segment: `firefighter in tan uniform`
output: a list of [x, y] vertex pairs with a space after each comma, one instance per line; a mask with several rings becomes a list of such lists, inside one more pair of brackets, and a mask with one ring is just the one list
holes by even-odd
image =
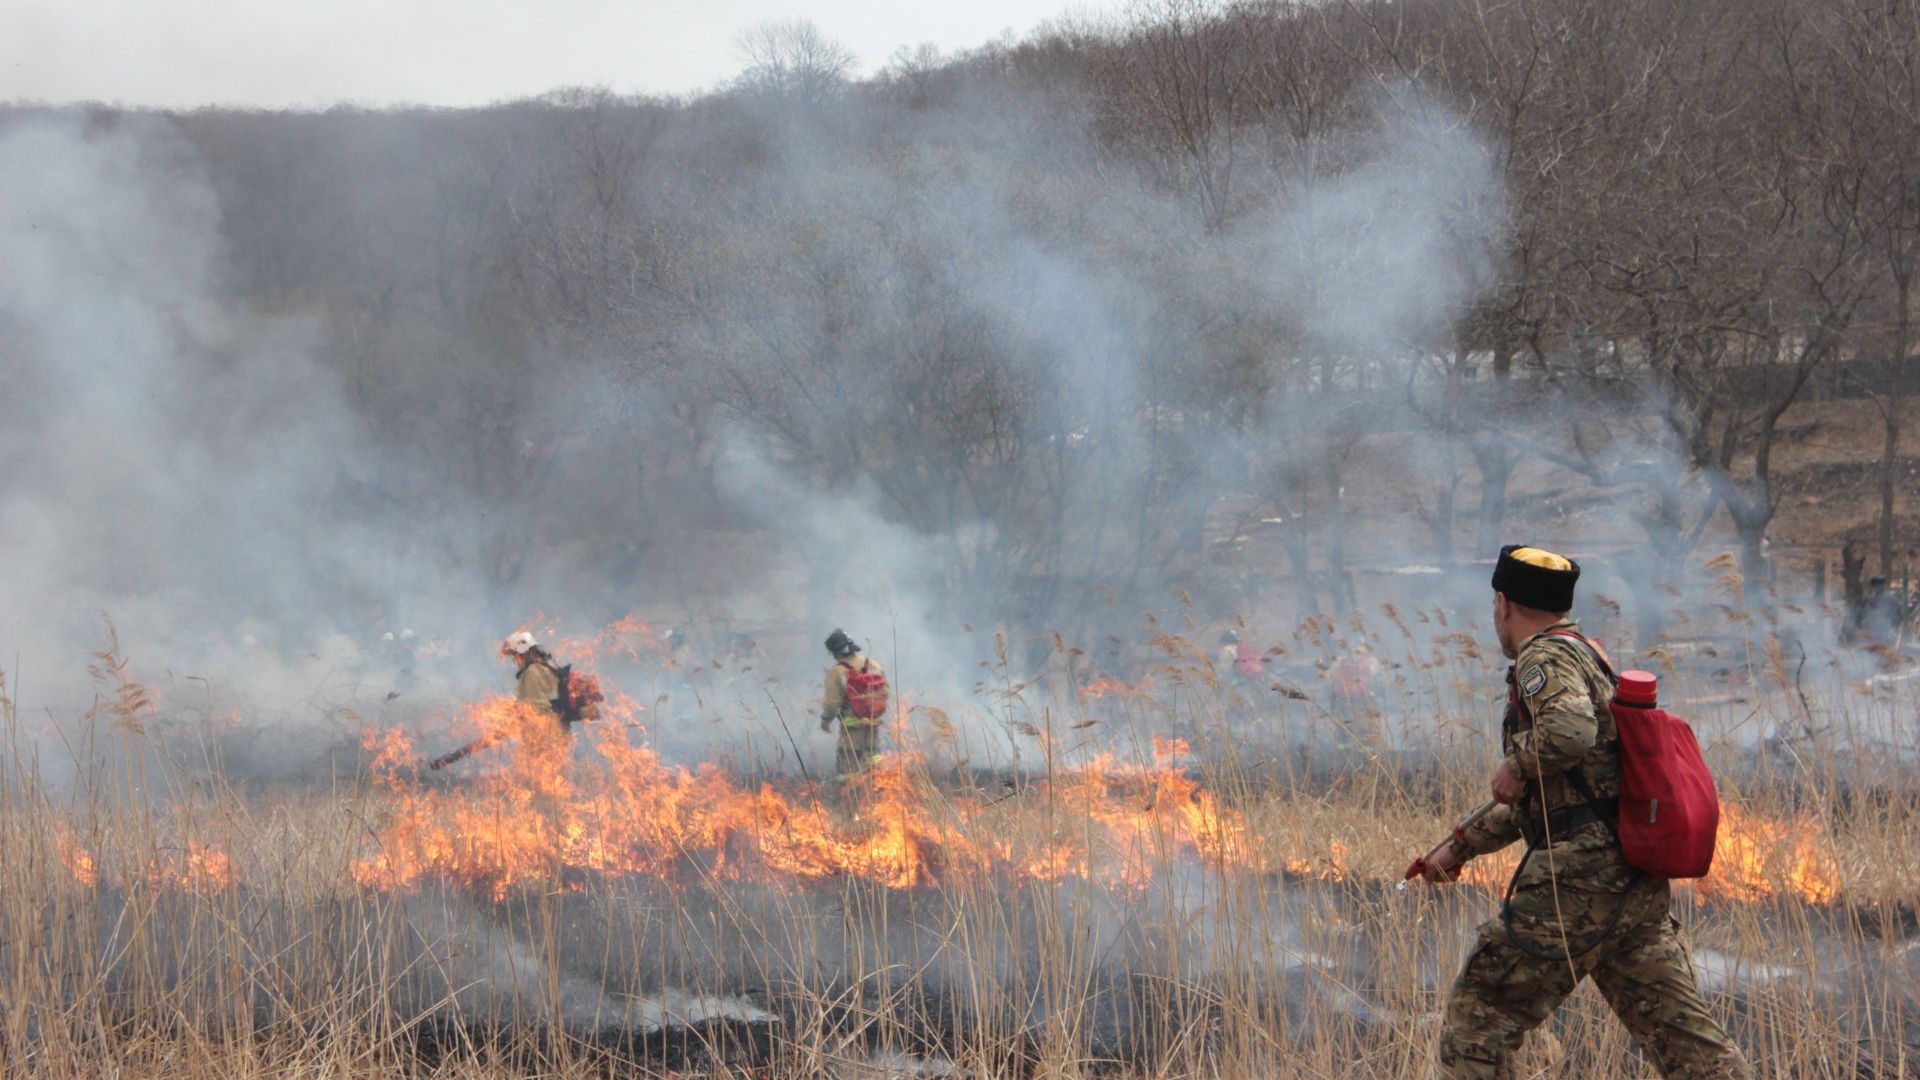
[[504, 645], [505, 650], [517, 660], [516, 699], [537, 707], [557, 717], [556, 704], [560, 696], [558, 674], [551, 657], [528, 631], [520, 631], [508, 638]]
[[[535, 724], [530, 726], [536, 731], [551, 732], [556, 729], [564, 737], [575, 722], [597, 718], [600, 697], [597, 681], [590, 680], [590, 691], [582, 693], [577, 682], [570, 679], [568, 692], [562, 693], [562, 679], [572, 674], [570, 667], [555, 667], [551, 657], [528, 631], [518, 631], [506, 639], [500, 647], [500, 654], [517, 664], [515, 698], [555, 721], [555, 725]], [[438, 771], [511, 737], [528, 733], [495, 726], [463, 745], [429, 762], [428, 768]], [[565, 745], [563, 737], [556, 745]]]
[[[836, 756], [836, 779], [843, 782], [862, 774], [877, 761], [879, 754], [879, 727], [884, 717], [884, 688], [878, 709], [866, 707], [849, 692], [849, 678], [857, 673], [869, 682], [875, 675], [884, 680], [884, 671], [879, 663], [861, 655], [860, 647], [842, 630], [835, 629], [824, 644], [836, 662], [824, 672], [820, 725], [823, 732], [839, 728]], [[863, 717], [862, 711], [874, 714]]]
[[1644, 1053], [1667, 1078], [1749, 1078], [1751, 1068], [1705, 1005], [1690, 958], [1669, 910], [1669, 883], [1646, 877], [1625, 862], [1609, 820], [1617, 820], [1621, 750], [1609, 707], [1614, 687], [1597, 647], [1588, 646], [1568, 617], [1580, 567], [1566, 558], [1537, 548], [1503, 547], [1493, 578], [1494, 624], [1504, 655], [1513, 661], [1502, 738], [1504, 756], [1491, 775], [1492, 796], [1503, 805], [1481, 818], [1427, 864], [1427, 881], [1451, 880], [1460, 864], [1524, 838], [1530, 848], [1500, 914], [1479, 926], [1476, 942], [1449, 993], [1438, 1054], [1443, 1077], [1504, 1079], [1514, 1076], [1513, 1057], [1527, 1032], [1544, 1022], [1581, 980], [1590, 976]]

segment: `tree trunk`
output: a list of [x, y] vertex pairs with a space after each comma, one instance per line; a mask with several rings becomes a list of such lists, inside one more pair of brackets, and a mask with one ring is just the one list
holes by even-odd
[[1728, 499], [1727, 506], [1735, 526], [1738, 540], [1742, 575], [1751, 586], [1771, 582], [1770, 567], [1764, 556], [1764, 542], [1767, 528], [1774, 515], [1770, 507], [1756, 506], [1755, 501]]
[[1640, 586], [1635, 590], [1639, 600], [1636, 623], [1642, 649], [1657, 638], [1664, 627], [1664, 607], [1677, 592], [1676, 583], [1688, 546], [1684, 532], [1685, 514], [1681, 477], [1663, 471], [1651, 486], [1653, 505], [1641, 518], [1652, 557], [1644, 572], [1634, 575]]
[[[1751, 585], [1772, 584], [1771, 568], [1764, 555], [1765, 533], [1778, 512], [1771, 467], [1771, 454], [1777, 439], [1779, 421], [1804, 388], [1813, 369], [1830, 351], [1827, 339], [1823, 338], [1804, 345], [1793, 377], [1760, 417], [1754, 456], [1754, 474], [1746, 492], [1741, 492], [1729, 475], [1732, 463], [1729, 443], [1719, 463], [1720, 473], [1728, 487], [1723, 498], [1735, 525], [1741, 552], [1741, 572]], [[1736, 429], [1730, 425], [1727, 430], [1730, 439]]]
[[1514, 460], [1510, 447], [1497, 438], [1474, 440], [1472, 449], [1481, 477], [1480, 499], [1477, 514], [1476, 557], [1489, 557], [1501, 546], [1508, 487]]
[[1842, 640], [1851, 641], [1859, 626], [1865, 599], [1864, 570], [1866, 556], [1852, 540], [1843, 545], [1841, 557], [1841, 567], [1845, 613], [1842, 631]]
[[1437, 486], [1434, 509], [1427, 521], [1435, 539], [1437, 559], [1444, 564], [1454, 560], [1454, 533], [1456, 492], [1459, 474], [1453, 459], [1452, 445], [1450, 441], [1446, 450], [1447, 463], [1447, 480]]
[[1310, 543], [1302, 520], [1295, 508], [1297, 492], [1294, 484], [1295, 472], [1285, 468], [1269, 487], [1273, 504], [1281, 521], [1281, 541], [1288, 558], [1298, 600], [1303, 612], [1317, 612], [1318, 598], [1310, 562]]
[[1881, 575], [1892, 578], [1894, 565], [1895, 479], [1899, 464], [1899, 448], [1903, 399], [1903, 382], [1910, 352], [1912, 308], [1912, 273], [1903, 273], [1898, 276], [1898, 297], [1895, 336], [1889, 368], [1883, 449], [1880, 480], [1880, 508], [1878, 536]]
[[1334, 448], [1329, 454], [1324, 471], [1328, 500], [1327, 545], [1327, 557], [1334, 613], [1343, 616], [1353, 608], [1353, 591], [1346, 561], [1342, 466], [1343, 448]]
[[[1501, 545], [1509, 483], [1515, 459], [1512, 449], [1498, 433], [1480, 435], [1470, 439], [1469, 444], [1481, 477], [1475, 546], [1477, 557], [1490, 557]], [[1503, 344], [1494, 349], [1493, 374], [1495, 383], [1493, 415], [1497, 418], [1505, 415], [1512, 371], [1512, 350]]]

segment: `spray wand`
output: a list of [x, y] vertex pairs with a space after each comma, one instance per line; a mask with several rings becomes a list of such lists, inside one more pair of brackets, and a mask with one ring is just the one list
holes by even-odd
[[[1415, 859], [1406, 871], [1404, 879], [1397, 887], [1401, 892], [1407, 888], [1407, 882], [1424, 875], [1432, 861], [1442, 849], [1457, 839], [1464, 839], [1465, 830], [1475, 824], [1499, 804], [1493, 799], [1489, 799], [1478, 806], [1453, 828], [1448, 838], [1435, 846], [1422, 856]], [[1462, 869], [1457, 865], [1447, 876], [1447, 880], [1456, 880]]]

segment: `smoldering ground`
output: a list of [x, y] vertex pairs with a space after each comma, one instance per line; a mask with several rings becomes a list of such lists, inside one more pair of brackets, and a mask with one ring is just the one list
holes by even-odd
[[[101, 971], [117, 1001], [174, 997], [230, 1010], [238, 999], [256, 1024], [298, 1023], [287, 1004], [329, 992], [329, 979], [373, 995], [358, 1006], [441, 1022], [511, 1030], [548, 1024], [577, 1036], [645, 1035], [719, 1020], [737, 1025], [831, 1021], [818, 1037], [932, 1054], [951, 1053], [972, 1028], [998, 1029], [1011, 1049], [1064, 1016], [1098, 1057], [1139, 1057], [1148, 1048], [1128, 1044], [1146, 1028], [1134, 1014], [1152, 1001], [1202, 1015], [1229, 975], [1207, 945], [1219, 931], [1206, 919], [1176, 930], [1143, 926], [1126, 910], [1138, 899], [1076, 884], [995, 899], [944, 890], [894, 890], [851, 882], [804, 893], [734, 884], [721, 893], [632, 880], [614, 887], [488, 902], [458, 889], [435, 888], [413, 897], [338, 897], [315, 914], [323, 925], [309, 942], [281, 938], [271, 930], [238, 936], [175, 897], [136, 912], [125, 894], [109, 889], [80, 911], [53, 911], [49, 917], [93, 920], [110, 955], [139, 919], [170, 926], [179, 936], [158, 968]], [[1270, 922], [1258, 971], [1240, 989], [1305, 1014], [1315, 995], [1345, 1000], [1341, 1010], [1360, 1023], [1378, 1020], [1375, 1009], [1343, 989], [1341, 972], [1358, 973], [1369, 959], [1328, 942], [1304, 945], [1290, 915], [1306, 898], [1222, 895], [1196, 873], [1154, 886], [1169, 902], [1203, 908], [1209, 896], [1236, 913], [1213, 917]], [[1055, 931], [1083, 939], [1071, 964], [1054, 970], [1012, 942]], [[246, 889], [225, 905], [241, 919], [275, 900]], [[990, 935], [971, 904], [987, 902], [1004, 927]], [[243, 987], [222, 982], [237, 969], [265, 978]], [[374, 990], [362, 977], [375, 970], [389, 973]], [[346, 947], [371, 933], [372, 952]]]

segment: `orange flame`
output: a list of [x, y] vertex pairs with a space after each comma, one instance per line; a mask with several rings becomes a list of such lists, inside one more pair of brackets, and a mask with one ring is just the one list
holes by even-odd
[[[480, 775], [452, 790], [419, 786], [411, 777], [412, 750], [404, 735], [386, 731], [367, 737], [396, 800], [377, 847], [354, 866], [358, 880], [380, 888], [411, 888], [431, 878], [482, 886], [499, 898], [527, 882], [561, 883], [581, 874], [645, 874], [669, 880], [691, 869], [717, 878], [801, 882], [845, 874], [897, 888], [998, 875], [1018, 881], [1079, 877], [1142, 885], [1165, 853], [1184, 851], [1228, 864], [1258, 868], [1264, 865], [1242, 816], [1169, 763], [1189, 752], [1180, 739], [1156, 740], [1154, 768], [1126, 765], [1107, 759], [1066, 771], [1011, 810], [992, 801], [949, 797], [933, 790], [914, 752], [889, 753], [862, 781], [850, 804], [829, 804], [811, 785], [784, 792], [768, 784], [744, 789], [717, 766], [668, 766], [650, 747], [632, 742], [624, 724], [599, 727], [591, 754], [579, 754], [547, 713], [503, 697], [474, 705], [466, 720], [480, 729], [480, 744], [498, 746], [500, 761], [473, 760]], [[1004, 819], [1024, 805], [1080, 810], [1072, 828], [1008, 829]]]
[[[189, 837], [185, 850], [157, 855], [146, 862], [131, 878], [155, 887], [207, 893], [223, 892], [236, 886], [238, 877], [233, 860], [225, 849]], [[96, 853], [77, 839], [70, 830], [63, 828], [55, 836], [55, 850], [62, 864], [76, 883], [87, 888], [97, 887], [108, 878]], [[126, 883], [124, 875], [115, 875], [115, 879]]]
[[[672, 881], [686, 875], [797, 885], [845, 874], [896, 889], [991, 878], [1016, 884], [1078, 878], [1125, 886], [1145, 886], [1169, 857], [1191, 857], [1228, 870], [1339, 882], [1398, 871], [1355, 867], [1345, 841], [1332, 837], [1320, 852], [1281, 851], [1181, 764], [1191, 753], [1183, 739], [1155, 737], [1152, 766], [1122, 762], [1109, 755], [1057, 772], [1019, 797], [980, 800], [937, 791], [910, 750], [886, 754], [847, 800], [829, 800], [813, 785], [742, 787], [718, 765], [670, 766], [622, 724], [599, 725], [589, 752], [576, 753], [572, 740], [548, 713], [502, 697], [473, 705], [467, 719], [496, 754], [472, 760], [470, 782], [450, 788], [423, 787], [414, 780], [412, 744], [398, 731], [367, 736], [395, 802], [375, 849], [354, 864], [357, 880], [378, 888], [408, 889], [433, 879], [484, 888], [500, 899], [527, 883], [576, 888], [583, 875], [645, 875]], [[1696, 884], [1702, 897], [1738, 903], [1788, 894], [1818, 905], [1836, 901], [1840, 891], [1832, 851], [1814, 823], [1778, 823], [1728, 807], [1714, 875]], [[1464, 880], [1495, 891], [1502, 886], [1516, 853], [1470, 862]]]
[[221, 892], [233, 887], [237, 880], [232, 858], [222, 849], [189, 838], [186, 852], [170, 859], [158, 860], [148, 867], [147, 877], [152, 884], [177, 887], [191, 891]]
[[1110, 696], [1136, 696], [1145, 694], [1153, 685], [1152, 675], [1145, 675], [1137, 684], [1131, 685], [1115, 678], [1105, 678], [1096, 680], [1081, 688], [1077, 694], [1081, 700], [1097, 700]]
[[[1703, 901], [1721, 903], [1752, 903], [1784, 897], [1815, 906], [1837, 903], [1843, 890], [1835, 850], [1818, 822], [1811, 819], [1781, 820], [1764, 817], [1723, 802], [1715, 858], [1707, 878], [1674, 881], [1680, 889], [1691, 889]], [[1517, 845], [1493, 856], [1470, 860], [1463, 869], [1461, 881], [1495, 892], [1504, 890], [1518, 857]]]
[[99, 874], [93, 852], [82, 845], [69, 834], [62, 833], [57, 839], [59, 858], [77, 883], [90, 888], [99, 884]]
[[1156, 766], [1163, 769], [1168, 768], [1177, 760], [1191, 755], [1190, 745], [1184, 738], [1165, 736], [1155, 733], [1152, 737], [1153, 755]]
[[1317, 859], [1290, 856], [1282, 863], [1287, 872], [1295, 876], [1335, 882], [1346, 881], [1352, 873], [1348, 860], [1350, 850], [1348, 845], [1337, 839], [1329, 841], [1327, 854]]
[[1721, 827], [1714, 863], [1709, 876], [1692, 884], [1702, 898], [1739, 902], [1751, 902], [1788, 895], [1813, 904], [1830, 904], [1840, 897], [1840, 875], [1833, 847], [1816, 819], [1774, 820], [1752, 815], [1731, 805], [1721, 805]]
[[618, 655], [637, 661], [642, 660], [642, 650], [657, 657], [666, 657], [669, 651], [660, 635], [648, 624], [635, 616], [629, 615], [606, 626], [589, 638], [560, 640], [554, 647], [553, 655], [574, 665], [591, 663], [608, 654]]

